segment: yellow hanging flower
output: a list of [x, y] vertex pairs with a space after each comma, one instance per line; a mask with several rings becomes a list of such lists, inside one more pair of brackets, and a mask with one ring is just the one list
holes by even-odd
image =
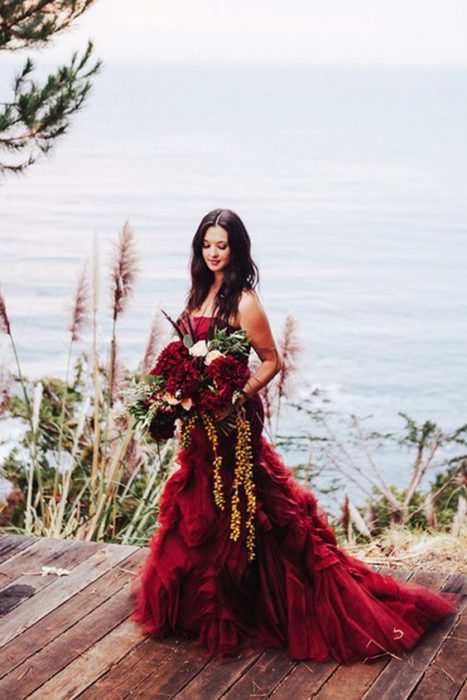
[[[235, 448], [235, 469], [232, 490], [230, 532], [230, 540], [237, 541], [240, 536], [242, 519], [239, 507], [240, 499], [239, 490], [242, 485], [246, 496], [247, 506], [246, 528], [247, 534], [246, 541], [249, 561], [255, 559], [255, 522], [256, 504], [255, 487], [253, 477], [253, 456], [251, 442], [251, 427], [246, 415], [246, 408], [242, 405], [237, 412], [236, 423], [237, 434]], [[213, 489], [214, 501], [220, 510], [225, 510], [225, 499], [221, 472], [222, 462], [222, 457], [218, 452], [218, 435], [216, 426], [211, 415], [207, 412], [202, 412], [200, 415], [213, 451]], [[182, 447], [186, 447], [190, 441], [190, 435], [198, 416], [194, 414], [184, 424], [180, 441]]]
[[217, 450], [218, 444], [218, 437], [217, 430], [211, 415], [206, 412], [202, 412], [201, 415], [207, 434], [212, 446], [214, 456], [213, 465], [214, 497], [215, 503], [221, 510], [225, 510], [225, 501], [221, 474], [222, 456], [218, 454]]
[[249, 560], [253, 560], [255, 556], [255, 529], [254, 518], [256, 510], [256, 500], [253, 476], [253, 456], [251, 442], [251, 427], [246, 415], [245, 407], [241, 406], [237, 415], [237, 437], [235, 449], [236, 464], [233, 487], [231, 525], [231, 539], [235, 541], [240, 537], [241, 515], [238, 507], [240, 500], [238, 487], [243, 486], [247, 502], [247, 517], [246, 524], [247, 536], [246, 541], [249, 552]]
[[198, 415], [194, 414], [184, 421], [183, 426], [181, 431], [180, 444], [184, 450], [190, 444], [191, 436], [191, 432], [195, 425]]

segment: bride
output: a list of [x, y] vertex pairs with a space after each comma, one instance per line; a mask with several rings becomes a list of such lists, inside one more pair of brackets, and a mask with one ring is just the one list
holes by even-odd
[[[256, 293], [259, 272], [250, 254], [250, 238], [241, 219], [230, 209], [215, 209], [203, 217], [192, 241], [191, 284], [185, 307], [177, 322], [194, 327], [198, 340], [207, 339], [209, 327], [245, 330], [250, 343], [261, 363], [245, 384], [236, 401], [214, 415], [215, 422], [224, 421], [243, 406], [250, 426], [253, 467], [255, 553], [249, 552], [244, 516], [238, 539], [230, 538], [231, 500], [223, 511], [216, 507], [213, 494], [213, 454], [210, 440], [202, 420], [192, 427], [189, 444], [177, 452], [178, 469], [166, 482], [160, 502], [158, 528], [150, 543], [149, 554], [133, 586], [134, 607], [130, 617], [158, 639], [170, 634], [193, 639], [207, 657], [232, 656], [267, 647], [282, 648], [290, 659], [336, 660], [347, 664], [383, 654], [396, 654], [413, 647], [427, 629], [456, 608], [457, 598], [454, 594], [436, 593], [415, 584], [404, 583], [375, 571], [337, 546], [335, 534], [312, 492], [299, 484], [263, 432], [264, 411], [259, 391], [280, 371], [282, 362], [265, 312]], [[222, 477], [226, 494], [231, 496], [236, 463], [235, 434], [217, 430], [217, 445], [222, 457]], [[240, 492], [239, 510], [244, 514], [248, 505], [248, 494]]]

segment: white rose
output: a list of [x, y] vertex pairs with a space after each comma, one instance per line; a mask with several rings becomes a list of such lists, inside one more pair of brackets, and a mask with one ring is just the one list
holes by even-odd
[[201, 340], [194, 343], [189, 350], [190, 354], [195, 357], [203, 357], [207, 354], [208, 350], [206, 340]]
[[207, 353], [207, 354], [204, 361], [206, 365], [209, 365], [212, 361], [216, 359], [220, 356], [224, 356], [225, 355], [218, 350], [212, 350]]

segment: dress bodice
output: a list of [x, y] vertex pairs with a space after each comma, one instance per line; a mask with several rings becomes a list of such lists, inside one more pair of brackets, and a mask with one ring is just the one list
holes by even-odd
[[[239, 327], [233, 326], [213, 316], [190, 316], [191, 323], [195, 332], [196, 340], [208, 340], [208, 333], [210, 326], [216, 324], [218, 328], [227, 328], [231, 331], [239, 330]], [[245, 362], [249, 361], [251, 349], [251, 343], [248, 346], [248, 351], [244, 357]]]
[[[207, 339], [209, 327], [214, 324], [216, 320], [214, 316], [190, 316], [190, 318], [198, 340]], [[217, 324], [219, 328], [226, 327], [232, 330], [236, 330], [236, 328], [222, 321], [217, 320]]]

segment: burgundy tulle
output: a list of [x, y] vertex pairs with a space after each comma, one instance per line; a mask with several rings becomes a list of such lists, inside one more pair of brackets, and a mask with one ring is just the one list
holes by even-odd
[[[228, 508], [221, 512], [213, 502], [212, 451], [204, 428], [198, 424], [193, 431], [190, 445], [177, 454], [179, 468], [167, 481], [160, 503], [159, 526], [151, 542], [149, 555], [133, 586], [134, 606], [131, 616], [147, 632], [158, 638], [173, 634], [194, 639], [207, 658], [218, 656], [234, 656], [260, 648], [283, 648], [289, 658], [324, 661], [332, 657], [343, 664], [387, 653], [397, 654], [414, 646], [425, 631], [458, 606], [458, 595], [450, 593], [436, 593], [418, 585], [399, 582], [391, 577], [376, 572], [338, 547], [334, 533], [311, 491], [298, 484], [273, 447], [262, 434], [263, 408], [257, 394], [247, 407], [252, 428], [257, 505], [256, 526], [256, 558], [249, 563], [244, 528], [238, 542], [230, 540], [230, 488], [233, 478], [235, 431], [227, 437], [220, 436], [220, 450], [223, 456], [222, 475]], [[241, 510], [244, 514], [246, 504], [242, 492]], [[201, 319], [204, 334], [209, 324]]]

